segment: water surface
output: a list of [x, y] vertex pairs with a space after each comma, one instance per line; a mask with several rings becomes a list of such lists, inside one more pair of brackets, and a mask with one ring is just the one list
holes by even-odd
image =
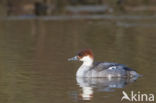
[[[124, 80], [95, 80], [91, 81], [96, 85], [88, 85], [86, 89], [93, 93], [89, 102], [96, 103], [113, 103], [120, 102], [123, 90], [127, 92], [134, 91], [139, 91], [142, 93], [156, 93], [155, 67], [156, 55], [156, 24], [155, 17], [147, 18], [142, 18], [138, 19], [134, 18], [122, 18], [116, 17], [119, 19], [110, 19], [106, 18], [100, 19], [87, 18], [75, 19], [44, 19], [40, 18], [38, 19], [1, 19], [0, 22], [0, 102], [5, 103], [77, 103], [83, 101], [82, 94], [84, 89], [77, 81], [75, 75], [77, 68], [82, 64], [79, 62], [68, 62], [67, 58], [74, 56], [80, 50], [84, 48], [90, 48], [94, 51], [96, 61], [107, 61], [125, 64], [134, 69], [143, 76], [135, 81], [125, 84]], [[98, 83], [106, 84], [110, 81], [116, 81], [110, 86], [120, 86], [109, 90], [105, 84], [104, 87], [99, 87]]]

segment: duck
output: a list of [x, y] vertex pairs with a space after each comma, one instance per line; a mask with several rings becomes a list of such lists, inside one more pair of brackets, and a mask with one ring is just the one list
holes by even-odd
[[76, 77], [106, 77], [110, 78], [115, 77], [138, 77], [139, 75], [136, 71], [126, 66], [127, 65], [111, 62], [94, 62], [94, 57], [93, 53], [91, 49], [84, 49], [79, 52], [78, 53], [77, 55], [73, 57], [68, 59], [68, 61], [79, 61], [83, 62], [82, 64], [78, 69], [76, 73]]

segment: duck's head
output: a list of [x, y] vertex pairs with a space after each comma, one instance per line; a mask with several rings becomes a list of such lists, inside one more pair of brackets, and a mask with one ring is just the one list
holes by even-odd
[[84, 63], [89, 65], [93, 63], [94, 58], [93, 53], [91, 49], [85, 49], [81, 51], [77, 54], [77, 55], [73, 57], [68, 59], [68, 61], [78, 60], [83, 62]]

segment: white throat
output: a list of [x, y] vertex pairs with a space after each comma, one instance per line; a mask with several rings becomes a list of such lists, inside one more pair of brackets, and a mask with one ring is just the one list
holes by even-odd
[[83, 62], [83, 63], [79, 68], [76, 74], [76, 76], [81, 77], [85, 77], [85, 73], [90, 69], [93, 63], [93, 59], [89, 56], [86, 56], [82, 58], [79, 60]]

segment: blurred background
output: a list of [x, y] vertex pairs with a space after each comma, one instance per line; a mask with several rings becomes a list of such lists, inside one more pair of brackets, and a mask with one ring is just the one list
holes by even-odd
[[3, 16], [46, 16], [58, 15], [65, 14], [63, 15], [82, 14], [125, 14], [143, 14], [154, 15], [154, 14], [156, 11], [156, 6], [155, 8], [156, 2], [155, 0], [134, 0], [136, 1], [128, 0], [19, 0], [0, 0], [0, 15]]
[[[120, 102], [122, 95], [122, 91], [129, 93], [133, 90], [136, 94], [139, 90], [142, 93], [156, 93], [156, 68], [156, 57], [156, 0], [0, 0], [0, 102], [5, 103], [44, 103], [42, 102], [51, 103], [77, 103], [85, 101], [93, 103], [115, 103]], [[94, 80], [94, 85], [90, 84], [90, 80], [83, 80], [79, 83], [75, 76], [77, 69], [81, 64], [80, 62], [68, 62], [67, 58], [72, 57], [84, 48], [90, 48], [93, 50], [95, 57], [95, 61], [100, 61], [117, 62], [128, 66], [144, 76], [132, 81], [134, 82], [129, 84], [128, 80], [117, 79], [113, 80]]]

